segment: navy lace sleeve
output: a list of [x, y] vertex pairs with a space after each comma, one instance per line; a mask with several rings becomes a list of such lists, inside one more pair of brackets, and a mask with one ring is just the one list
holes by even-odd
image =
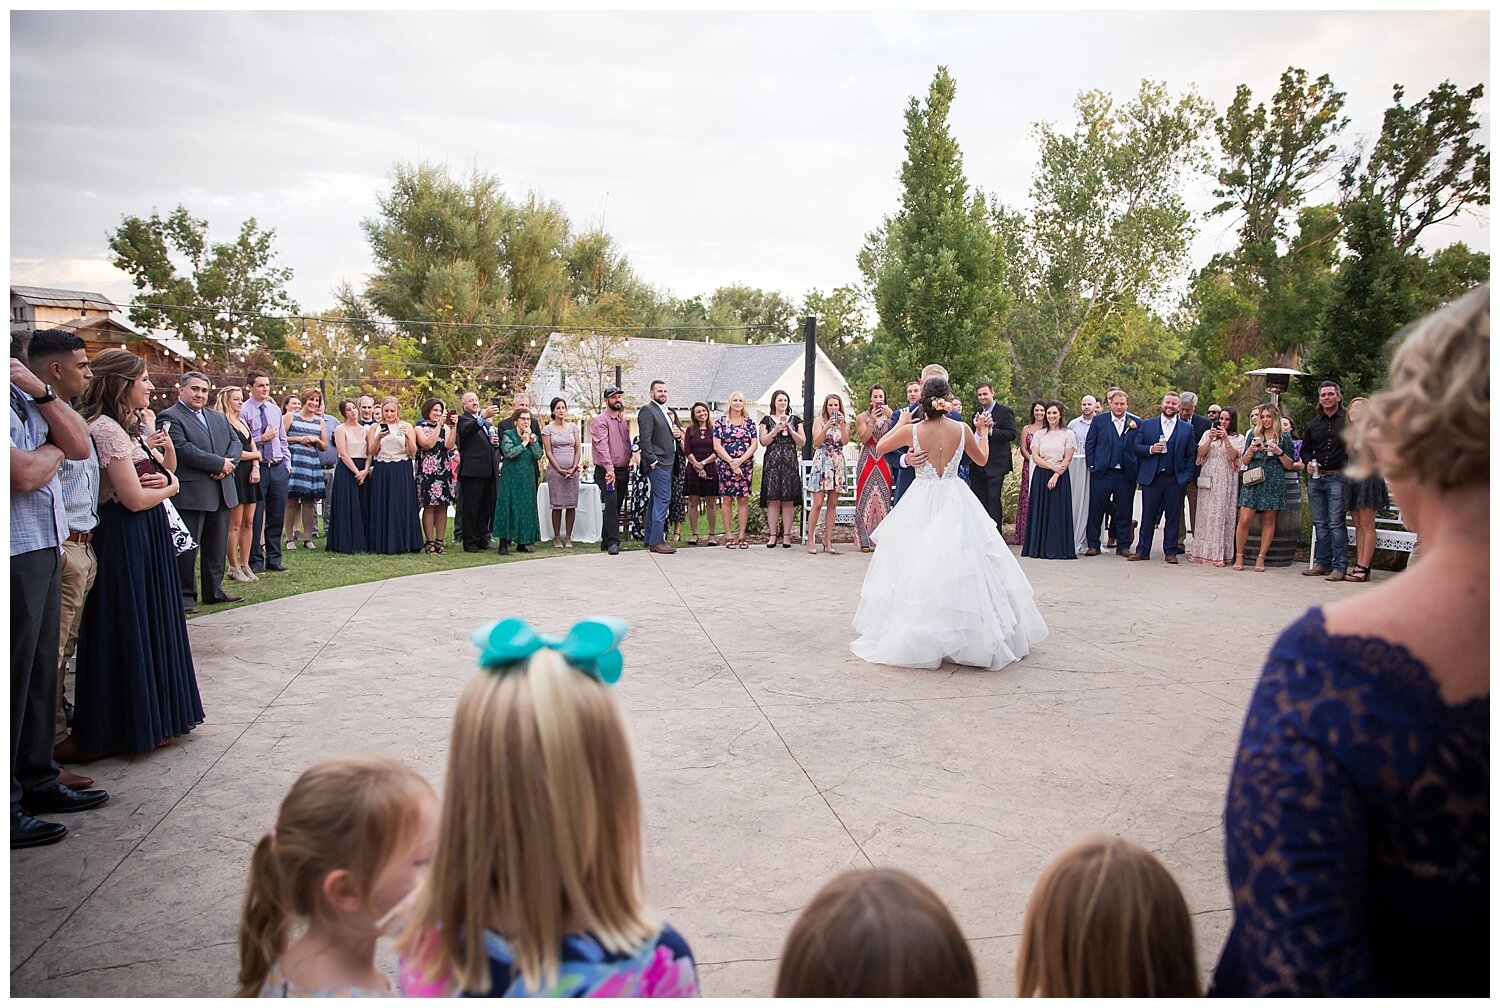
[[1315, 608], [1285, 631], [1270, 653], [1247, 714], [1226, 802], [1224, 842], [1235, 919], [1209, 993], [1230, 996], [1487, 992], [1488, 925], [1488, 697], [1449, 708], [1424, 667], [1406, 649], [1375, 638], [1329, 637]]

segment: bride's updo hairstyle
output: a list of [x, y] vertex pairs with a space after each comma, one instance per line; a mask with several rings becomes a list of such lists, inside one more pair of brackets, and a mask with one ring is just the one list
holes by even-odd
[[927, 379], [923, 384], [918, 412], [918, 419], [923, 420], [946, 417], [947, 410], [934, 410], [930, 407], [934, 399], [948, 399], [952, 392], [947, 377], [935, 376]]

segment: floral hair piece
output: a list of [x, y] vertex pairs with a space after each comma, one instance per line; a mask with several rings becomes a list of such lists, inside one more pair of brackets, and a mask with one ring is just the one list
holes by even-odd
[[543, 647], [558, 651], [575, 668], [602, 684], [613, 685], [621, 676], [624, 661], [617, 647], [629, 632], [625, 621], [612, 617], [599, 616], [580, 621], [561, 639], [538, 634], [525, 620], [513, 617], [502, 620], [475, 631], [471, 638], [481, 651], [479, 667], [505, 675]]
[[958, 408], [958, 401], [952, 400], [941, 397], [934, 397], [928, 400], [928, 406], [935, 412], [939, 414], [945, 414], [953, 410]]

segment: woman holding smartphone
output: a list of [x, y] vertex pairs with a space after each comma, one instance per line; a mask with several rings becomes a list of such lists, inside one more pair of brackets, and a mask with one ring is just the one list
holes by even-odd
[[874, 544], [871, 534], [892, 507], [893, 476], [883, 456], [875, 453], [875, 447], [891, 426], [893, 413], [886, 403], [884, 387], [878, 384], [870, 387], [869, 408], [856, 416], [856, 438], [862, 449], [857, 466], [856, 501], [854, 519], [855, 533], [861, 552], [873, 552]]
[[417, 497], [412, 460], [418, 450], [414, 427], [400, 419], [399, 401], [391, 396], [382, 401], [380, 421], [370, 426], [367, 436], [367, 455], [373, 458], [369, 497], [368, 550], [373, 553], [391, 554], [420, 552], [423, 545], [417, 509]]
[[93, 375], [80, 406], [100, 457], [99, 520], [92, 541], [99, 565], [80, 628], [74, 724], [66, 755], [68, 762], [86, 762], [114, 751], [145, 753], [193, 729], [204, 717], [187, 634], [174, 548], [163, 503], [181, 489], [174, 472], [175, 454], [166, 431], [156, 430], [147, 405], [153, 388], [143, 359], [121, 348], [101, 351], [91, 362]]
[[1196, 456], [1200, 469], [1196, 524], [1188, 561], [1222, 568], [1230, 562], [1235, 553], [1236, 517], [1239, 482], [1238, 472], [1246, 438], [1237, 433], [1237, 413], [1231, 408], [1223, 408], [1217, 416], [1214, 425], [1205, 432], [1199, 442]]
[[454, 498], [454, 477], [449, 460], [456, 447], [456, 415], [448, 411], [442, 399], [428, 398], [422, 405], [421, 418], [416, 429], [417, 450], [415, 476], [425, 543], [424, 551], [433, 554], [445, 554], [448, 508]]
[[333, 439], [340, 460], [335, 472], [329, 532], [325, 547], [330, 552], [350, 554], [367, 552], [368, 547], [370, 459], [368, 445], [368, 429], [360, 423], [358, 403], [352, 399], [343, 399], [338, 406], [344, 422], [334, 430]]
[[769, 537], [767, 547], [772, 548], [779, 544], [790, 549], [794, 531], [795, 510], [802, 496], [799, 453], [806, 440], [799, 418], [791, 413], [789, 394], [777, 389], [772, 396], [770, 413], [761, 420], [759, 442], [765, 449], [760, 491], [760, 503], [766, 514]]
[[816, 446], [808, 486], [811, 496], [811, 515], [808, 523], [807, 553], [817, 553], [814, 544], [820, 512], [826, 507], [827, 515], [823, 537], [823, 553], [837, 555], [839, 551], [833, 548], [832, 537], [838, 501], [846, 485], [846, 478], [843, 448], [848, 441], [850, 424], [844, 413], [841, 396], [834, 394], [826, 395], [819, 417], [814, 422], [813, 435]]
[[1292, 437], [1281, 429], [1279, 408], [1270, 402], [1259, 406], [1256, 424], [1249, 433], [1242, 458], [1245, 468], [1240, 478], [1239, 516], [1235, 537], [1235, 571], [1244, 571], [1244, 550], [1252, 518], [1257, 512], [1261, 514], [1260, 547], [1254, 570], [1264, 572], [1266, 557], [1273, 539], [1277, 512], [1285, 505], [1285, 484], [1284, 472], [1294, 467]]

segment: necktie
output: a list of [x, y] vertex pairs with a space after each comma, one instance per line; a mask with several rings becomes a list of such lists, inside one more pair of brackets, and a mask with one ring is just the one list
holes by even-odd
[[[262, 431], [266, 430], [269, 426], [268, 421], [267, 406], [265, 402], [259, 403], [259, 414], [262, 425]], [[273, 457], [273, 453], [269, 450], [266, 452], [267, 462], [273, 462], [278, 460], [279, 456]], [[267, 445], [275, 445], [276, 439], [273, 438]]]
[[209, 428], [205, 416], [201, 410], [198, 411], [194, 411], [194, 414], [200, 423], [207, 429]]

